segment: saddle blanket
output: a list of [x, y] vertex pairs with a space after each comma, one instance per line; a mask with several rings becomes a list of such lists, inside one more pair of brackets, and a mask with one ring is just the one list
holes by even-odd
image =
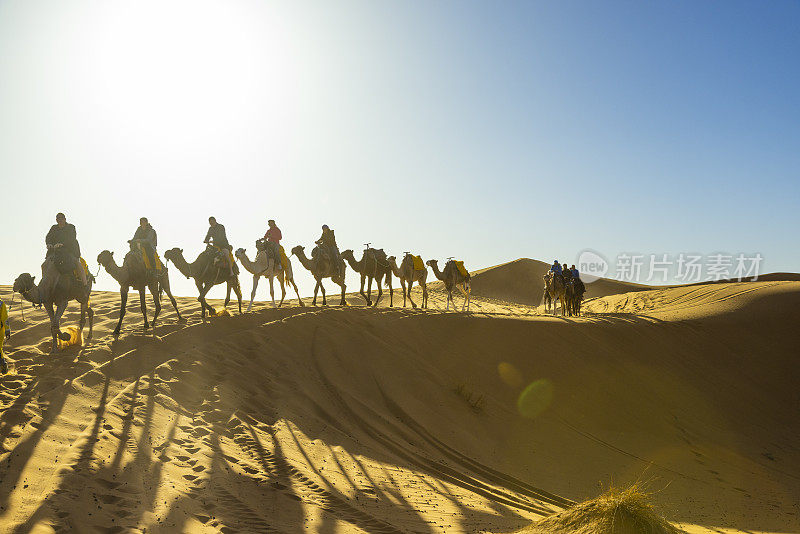
[[[83, 268], [85, 273], [87, 277], [88, 278], [90, 274], [88, 266], [85, 260], [81, 257], [80, 256], [79, 261], [80, 263]], [[76, 278], [81, 279], [80, 273], [77, 268], [76, 270], [75, 268], [74, 273], [74, 274]]]
[[420, 271], [422, 270], [426, 270], [426, 268], [421, 256], [417, 255], [412, 255], [413, 261], [413, 266], [414, 270]]
[[464, 265], [464, 261], [455, 261], [455, 263], [460, 274], [465, 277], [469, 277], [469, 274]]
[[283, 269], [286, 270], [288, 266], [289, 261], [284, 248], [282, 245], [279, 245], [281, 262]]
[[[144, 247], [140, 246], [139, 249], [141, 253], [145, 268], [149, 270], [154, 268], [150, 265], [150, 261]], [[157, 252], [153, 253], [155, 260], [155, 271], [162, 271], [162, 264], [159, 256]]]

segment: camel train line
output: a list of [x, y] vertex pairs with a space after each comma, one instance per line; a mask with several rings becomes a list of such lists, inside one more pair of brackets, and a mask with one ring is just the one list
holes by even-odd
[[[112, 335], [119, 337], [130, 289], [138, 291], [145, 330], [155, 328], [161, 309], [161, 293], [166, 293], [179, 319], [183, 320], [170, 288], [168, 266], [170, 261], [182, 275], [195, 280], [202, 317], [218, 313], [205, 299], [212, 287], [225, 283], [226, 289], [225, 307], [229, 305], [232, 290], [237, 298], [239, 313], [242, 313], [242, 292], [238, 277], [236, 258], [253, 277], [253, 287], [247, 312], [251, 312], [259, 280], [263, 277], [268, 279], [273, 307], [280, 307], [285, 300], [287, 283], [294, 289], [300, 306], [305, 306], [293, 277], [291, 256], [295, 256], [316, 280], [312, 305], [316, 305], [318, 292], [322, 291], [322, 305], [328, 305], [323, 279], [328, 278], [342, 289], [339, 305], [345, 305], [345, 272], [347, 264], [362, 279], [359, 293], [369, 306], [377, 306], [382, 298], [382, 284], [389, 288], [389, 305], [393, 306], [392, 275], [400, 280], [405, 308], [407, 300], [413, 308], [417, 307], [410, 294], [415, 283], [422, 287], [422, 309], [428, 306], [427, 266], [431, 267], [435, 277], [443, 282], [447, 295], [446, 311], [451, 303], [456, 310], [453, 291], [458, 289], [465, 295], [461, 311], [468, 311], [470, 302], [470, 275], [462, 263], [448, 257], [443, 270], [439, 270], [437, 260], [423, 261], [420, 256], [405, 252], [399, 266], [395, 256], [387, 256], [383, 249], [372, 248], [367, 244], [360, 259], [355, 258], [353, 250], [338, 251], [334, 240], [333, 247], [327, 246], [323, 239], [318, 240], [309, 259], [302, 245], [295, 246], [288, 257], [278, 242], [266, 238], [256, 241], [256, 256], [251, 262], [244, 247], [237, 249], [234, 255], [224, 236], [224, 228], [214, 220], [206, 238], [207, 246], [191, 264], [185, 257], [181, 248], [172, 248], [163, 253], [166, 261], [163, 265], [155, 250], [155, 233], [143, 217], [141, 226], [153, 233], [152, 242], [140, 237], [140, 228], [129, 243], [130, 249], [119, 266], [115, 260], [112, 251], [104, 250], [97, 256], [98, 270], [102, 267], [120, 286], [120, 316]], [[74, 226], [67, 224], [62, 213], [46, 238], [48, 253], [42, 268], [42, 277], [38, 284], [30, 273], [23, 273], [14, 280], [13, 291], [35, 306], [45, 307], [49, 316], [53, 353], [59, 349], [59, 341], [66, 341], [71, 336], [60, 329], [60, 321], [69, 301], [78, 301], [81, 306], [81, 316], [78, 329], [81, 336], [88, 317], [89, 331], [87, 338], [91, 340], [94, 314], [90, 300], [92, 285], [95, 279], [81, 257]], [[151, 322], [147, 320], [146, 290], [152, 295], [155, 311]], [[276, 305], [274, 291], [275, 277], [281, 288], [281, 300]], [[372, 300], [372, 283], [377, 285], [377, 299]], [[57, 236], [66, 229], [68, 236], [65, 240]], [[216, 240], [211, 231], [218, 231]], [[50, 239], [55, 229], [56, 237]]]

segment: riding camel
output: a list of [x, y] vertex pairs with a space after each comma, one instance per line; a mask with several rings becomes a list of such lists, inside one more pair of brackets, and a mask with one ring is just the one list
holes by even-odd
[[341, 287], [341, 297], [340, 306], [346, 306], [345, 295], [346, 288], [345, 279], [345, 271], [346, 267], [344, 259], [339, 259], [339, 266], [333, 262], [329, 255], [323, 253], [320, 247], [316, 247], [312, 252], [312, 258], [307, 258], [304, 252], [304, 247], [299, 245], [292, 249], [292, 255], [296, 255], [303, 266], [312, 273], [316, 281], [312, 305], [316, 306], [317, 292], [321, 287], [323, 300], [323, 305], [326, 305], [326, 293], [322, 281], [325, 278], [331, 278], [332, 281]]
[[58, 352], [58, 340], [69, 341], [69, 334], [60, 330], [60, 320], [70, 300], [75, 300], [80, 303], [81, 309], [79, 328], [81, 335], [88, 315], [89, 333], [86, 339], [91, 339], [93, 334], [93, 322], [94, 312], [91, 307], [90, 301], [91, 287], [95, 278], [87, 272], [87, 286], [84, 286], [73, 272], [60, 273], [55, 260], [47, 259], [42, 267], [43, 273], [42, 278], [39, 284], [35, 284], [35, 277], [26, 272], [17, 277], [13, 286], [13, 291], [20, 293], [24, 299], [36, 305], [43, 305], [47, 311], [50, 321], [52, 340], [52, 353]]
[[585, 289], [585, 285], [578, 280], [573, 278], [567, 285], [565, 289], [565, 297], [567, 302], [567, 306], [570, 316], [579, 316], [581, 313], [581, 306]]
[[566, 288], [562, 277], [556, 276], [554, 272], [550, 271], [543, 276], [543, 279], [545, 284], [543, 298], [545, 302], [546, 313], [549, 313], [551, 304], [553, 309], [552, 312], [555, 316], [558, 303], [560, 301], [562, 316], [566, 314]]
[[[353, 250], [346, 250], [341, 253], [342, 258], [346, 260], [354, 271], [360, 274], [361, 282], [360, 293], [365, 299], [368, 306], [372, 306], [371, 296], [371, 292], [373, 280], [377, 283], [378, 294], [373, 306], [377, 306], [382, 296], [381, 284], [385, 276], [385, 283], [389, 287], [390, 295], [390, 307], [393, 305], [391, 280], [392, 272], [385, 253], [382, 249], [367, 248], [363, 253], [361, 260], [357, 261], [355, 259]], [[365, 279], [368, 279], [368, 287], [367, 294], [364, 293]]]
[[460, 289], [464, 294], [465, 299], [462, 305], [462, 311], [469, 310], [470, 298], [470, 274], [464, 270], [466, 274], [461, 271], [455, 260], [451, 259], [446, 262], [444, 271], [439, 271], [437, 260], [430, 260], [426, 262], [432, 269], [436, 278], [443, 281], [448, 295], [446, 310], [449, 310], [449, 305], [452, 301], [455, 311], [456, 307], [452, 294], [453, 290], [456, 288]]
[[411, 253], [406, 252], [402, 262], [398, 268], [394, 255], [387, 259], [395, 276], [399, 278], [403, 293], [404, 302], [403, 306], [406, 307], [406, 297], [411, 302], [412, 308], [417, 308], [416, 304], [411, 298], [411, 290], [415, 280], [422, 288], [422, 308], [427, 308], [428, 298], [428, 294], [426, 281], [428, 272], [424, 265], [422, 269], [415, 269], [414, 258]]
[[[242, 314], [242, 295], [237, 273], [238, 269], [234, 266], [234, 274], [230, 275], [230, 269], [225, 265], [215, 265], [215, 260], [219, 252], [214, 246], [208, 246], [193, 263], [189, 264], [183, 256], [183, 250], [176, 247], [165, 252], [163, 257], [172, 262], [181, 273], [188, 278], [193, 278], [199, 292], [198, 300], [201, 305], [201, 315], [204, 320], [207, 309], [211, 315], [216, 315], [216, 310], [206, 302], [205, 297], [212, 287], [225, 282], [227, 287], [225, 305], [229, 305], [232, 288], [237, 297], [239, 313]], [[223, 253], [227, 253], [226, 249]]]
[[[97, 262], [104, 267], [108, 274], [120, 284], [120, 313], [119, 320], [113, 332], [113, 337], [118, 337], [126, 310], [128, 295], [130, 287], [139, 292], [141, 309], [144, 321], [144, 331], [152, 324], [154, 329], [161, 310], [161, 292], [165, 291], [176, 312], [178, 320], [183, 320], [175, 299], [171, 292], [167, 268], [163, 265], [161, 271], [148, 271], [141, 258], [141, 251], [131, 249], [125, 256], [121, 266], [117, 265], [111, 251], [105, 249], [97, 256]], [[148, 324], [145, 289], [149, 289], [154, 301], [155, 311], [152, 322]]]
[[[250, 302], [247, 308], [247, 313], [251, 312], [259, 280], [263, 276], [269, 280], [270, 288], [270, 293], [273, 307], [278, 307], [282, 305], [285, 299], [286, 293], [284, 282], [285, 281], [293, 287], [296, 293], [300, 306], [304, 306], [297, 287], [293, 279], [293, 273], [291, 263], [288, 257], [286, 266], [284, 267], [281, 262], [270, 258], [266, 250], [260, 249], [258, 250], [254, 261], [250, 261], [244, 248], [239, 248], [235, 253], [236, 258], [241, 262], [245, 269], [253, 275], [253, 285]], [[274, 294], [274, 278], [277, 277], [281, 291], [281, 297], [280, 301], [276, 306]], [[255, 247], [259, 248], [258, 241]]]

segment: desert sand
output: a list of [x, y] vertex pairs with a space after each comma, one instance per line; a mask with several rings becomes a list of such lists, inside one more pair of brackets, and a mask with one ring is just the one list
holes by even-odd
[[[394, 308], [366, 309], [360, 296], [349, 295], [347, 308], [290, 306], [279, 309], [258, 302], [252, 314], [213, 318], [202, 324], [195, 298], [178, 299], [187, 321], [180, 323], [167, 305], [155, 333], [143, 333], [137, 299], [132, 298], [119, 340], [109, 336], [118, 316], [118, 293], [95, 293], [95, 339], [50, 356], [46, 313], [26, 305], [23, 324], [19, 305], [12, 309], [14, 336], [5, 349], [14, 372], [0, 378], [0, 532], [512, 532], [600, 494], [607, 486], [646, 482], [659, 513], [687, 532], [800, 533], [800, 367], [797, 363], [800, 316], [800, 282], [776, 280], [655, 288], [600, 281], [589, 285], [585, 316], [567, 319], [542, 315], [540, 267], [534, 260], [519, 260], [475, 274], [471, 313], [444, 312], [445, 294], [433, 283], [429, 310], [398, 309], [398, 289]], [[63, 325], [77, 323], [77, 307], [72, 303]], [[11, 302], [10, 288], [1, 287], [0, 297]]]

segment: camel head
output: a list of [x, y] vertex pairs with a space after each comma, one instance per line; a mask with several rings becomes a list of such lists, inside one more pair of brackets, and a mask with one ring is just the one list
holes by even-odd
[[246, 249], [241, 247], [235, 251], [235, 256], [238, 258], [246, 254]]
[[438, 261], [434, 259], [432, 259], [425, 262], [426, 264], [427, 265], [433, 268], [438, 268]]
[[13, 286], [13, 291], [22, 294], [24, 294], [32, 290], [35, 285], [35, 277], [34, 277], [28, 273], [24, 273], [19, 276], [15, 279]]
[[347, 257], [350, 256], [354, 258], [354, 252], [352, 249], [348, 249], [343, 251], [339, 254], [343, 257]]
[[291, 255], [296, 255], [298, 256], [302, 253], [304, 253], [304, 247], [300, 245], [298, 245], [291, 249]]
[[97, 262], [104, 267], [110, 264], [113, 260], [113, 252], [107, 250], [103, 250], [97, 257]]
[[164, 257], [168, 260], [172, 261], [174, 264], [176, 258], [182, 257], [183, 253], [183, 249], [176, 247], [164, 252]]
[[396, 263], [396, 257], [394, 256], [388, 256], [387, 258], [387, 262], [393, 265]]

